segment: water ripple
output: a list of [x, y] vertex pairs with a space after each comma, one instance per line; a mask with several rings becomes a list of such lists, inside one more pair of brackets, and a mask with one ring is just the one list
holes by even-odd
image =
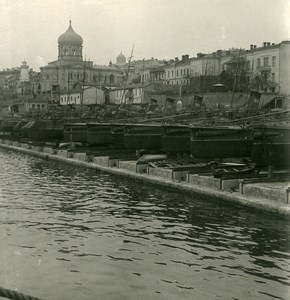
[[184, 196], [148, 185], [127, 181], [111, 175], [44, 160], [13, 152], [0, 150], [0, 208], [1, 268], [0, 281], [9, 288], [17, 288], [22, 292], [49, 299], [197, 299], [289, 299], [290, 291], [290, 239], [289, 235], [290, 223], [285, 220], [241, 208]]

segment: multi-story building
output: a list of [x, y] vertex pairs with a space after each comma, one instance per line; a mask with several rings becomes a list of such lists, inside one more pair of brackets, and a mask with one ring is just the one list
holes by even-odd
[[163, 82], [164, 84], [173, 85], [173, 84], [178, 85], [189, 85], [190, 83], [190, 79], [191, 60], [188, 55], [182, 55], [182, 59], [180, 60], [176, 57], [174, 61], [173, 60], [169, 61], [169, 63], [164, 65], [163, 70], [164, 68], [164, 73]]
[[0, 99], [4, 99], [16, 97], [17, 93], [17, 88], [19, 80], [20, 72], [20, 68], [18, 67], [16, 68], [7, 69], [0, 71]]
[[253, 87], [260, 90], [260, 91], [267, 92], [286, 94], [290, 94], [290, 41], [283, 41], [278, 44], [268, 42], [264, 42], [262, 46], [258, 47], [255, 45], [250, 45], [250, 49], [246, 53], [246, 58], [248, 63], [248, 67], [250, 79]]

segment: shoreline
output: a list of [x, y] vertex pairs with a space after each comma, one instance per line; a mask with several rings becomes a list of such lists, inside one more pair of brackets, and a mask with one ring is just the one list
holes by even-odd
[[[215, 187], [218, 181], [195, 174], [192, 174], [192, 177], [187, 176], [187, 180], [181, 180], [182, 177], [170, 178], [166, 178], [167, 174], [164, 175], [164, 170], [159, 174], [150, 174], [147, 167], [143, 166], [143, 169], [138, 169], [135, 161], [121, 161], [116, 165], [108, 163], [111, 158], [102, 156], [96, 157], [87, 157], [86, 153], [76, 153], [70, 157], [66, 157], [68, 150], [57, 150], [50, 147], [44, 147], [34, 146], [24, 143], [14, 142], [2, 139], [0, 142], [0, 147], [4, 149], [12, 150], [28, 154], [42, 158], [80, 166], [93, 169], [134, 180], [173, 190], [190, 196], [197, 195], [200, 197], [209, 199], [211, 201], [223, 201], [227, 203], [240, 205], [261, 211], [273, 213], [277, 215], [284, 216], [290, 219], [289, 190], [290, 183], [288, 180], [288, 187], [285, 191], [285, 196], [282, 190], [272, 195], [282, 195], [284, 202], [273, 200], [263, 198], [263, 192], [272, 194], [263, 187], [257, 192], [261, 194], [256, 197], [257, 189], [252, 192], [253, 196], [241, 194], [241, 186], [238, 191], [226, 190], [220, 190]], [[200, 185], [197, 180], [207, 180]], [[235, 180], [234, 184], [238, 184]], [[240, 186], [244, 184], [239, 183]]]

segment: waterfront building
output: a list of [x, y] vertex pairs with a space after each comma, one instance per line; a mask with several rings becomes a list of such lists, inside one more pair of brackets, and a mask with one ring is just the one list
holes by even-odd
[[130, 104], [140, 104], [144, 102], [144, 92], [142, 86], [129, 86], [125, 88], [105, 86], [100, 87], [92, 86], [85, 86], [81, 89], [75, 90], [71, 90], [64, 92], [60, 93], [60, 105], [64, 106], [69, 105], [74, 105], [78, 106], [82, 104], [83, 105], [91, 105], [112, 104], [119, 104], [123, 103]]
[[283, 41], [277, 44], [268, 42], [264, 42], [261, 47], [257, 47], [257, 45], [250, 45], [250, 49], [246, 53], [246, 57], [248, 65], [250, 80], [253, 86], [257, 89], [263, 92], [279, 93], [284, 94], [290, 94], [290, 41]]
[[70, 90], [80, 84], [86, 83], [87, 84], [93, 84], [97, 85], [106, 83], [119, 84], [122, 79], [122, 73], [120, 69], [114, 67], [112, 64], [108, 66], [99, 66], [94, 64], [93, 61], [83, 59], [83, 40], [81, 36], [74, 31], [70, 21], [69, 26], [66, 32], [59, 36], [58, 41], [58, 59], [41, 68], [40, 77], [40, 89], [42, 93], [49, 93], [53, 97], [61, 92]]
[[87, 106], [91, 105], [104, 104], [105, 102], [105, 94], [103, 88], [98, 87], [94, 86], [85, 86], [76, 90], [69, 90], [60, 94], [60, 105], [64, 106], [71, 105], [76, 105], [78, 106], [82, 104], [83, 105]]
[[190, 73], [191, 60], [188, 55], [182, 55], [182, 59], [180, 61], [177, 56], [174, 61], [172, 59], [167, 65], [166, 63], [163, 67], [164, 70], [163, 81], [164, 84], [173, 85], [189, 85], [190, 81], [189, 79]]
[[20, 72], [20, 67], [16, 67], [14, 68], [5, 69], [1, 71], [0, 72], [0, 99], [5, 101], [7, 99], [12, 98], [17, 96], [17, 88], [19, 80]]
[[141, 85], [137, 85], [135, 86], [129, 86], [125, 88], [111, 88], [106, 91], [108, 91], [109, 99], [109, 103], [114, 104], [119, 104], [123, 103], [130, 104], [140, 104], [144, 103], [144, 91], [142, 86]]

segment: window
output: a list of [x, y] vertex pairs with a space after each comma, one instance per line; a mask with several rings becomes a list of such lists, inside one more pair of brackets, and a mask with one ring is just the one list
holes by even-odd
[[272, 66], [275, 67], [276, 65], [276, 56], [273, 56], [272, 59]]
[[269, 64], [269, 59], [270, 58], [266, 57], [264, 59], [264, 66], [268, 66]]
[[45, 107], [45, 105], [43, 103], [42, 106], [43, 110]]
[[260, 67], [261, 65], [261, 61], [259, 57], [257, 60], [257, 67]]
[[180, 75], [179, 74], [178, 70], [176, 70], [176, 76]]
[[172, 69], [172, 77], [174, 77], [174, 71]]
[[254, 68], [254, 58], [252, 61], [252, 71]]
[[272, 82], [275, 82], [275, 73], [272, 73]]
[[170, 71], [168, 71], [168, 78], [170, 78]]
[[35, 104], [32, 104], [32, 109], [35, 109]]

